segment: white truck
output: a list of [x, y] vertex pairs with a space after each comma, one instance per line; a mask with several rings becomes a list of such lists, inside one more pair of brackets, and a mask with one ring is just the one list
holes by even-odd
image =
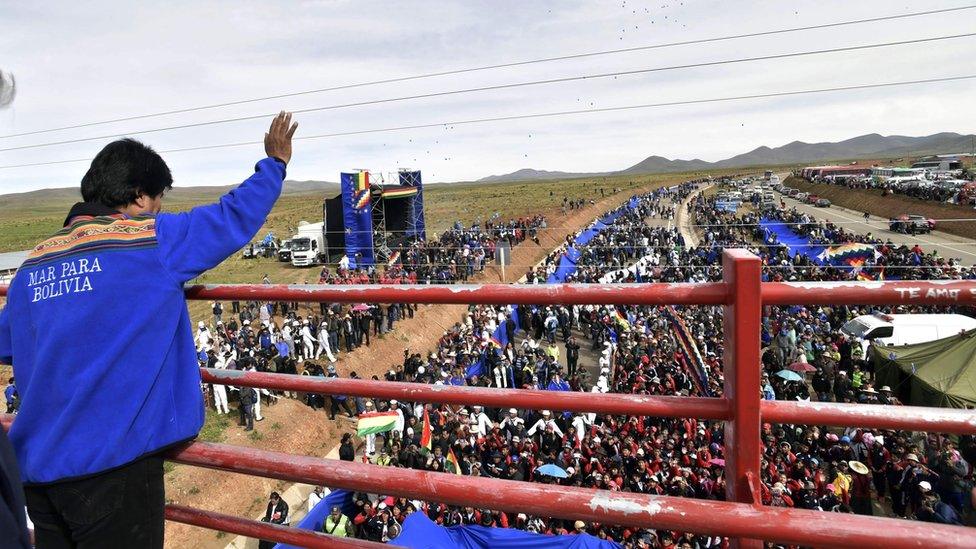
[[293, 266], [300, 267], [314, 266], [322, 263], [326, 255], [324, 228], [324, 222], [308, 223], [303, 221], [299, 223], [297, 234], [291, 238], [291, 262]]
[[956, 335], [963, 331], [976, 330], [976, 319], [960, 314], [883, 314], [878, 313], [871, 315], [863, 315], [850, 320], [841, 327], [841, 331], [850, 338], [861, 342], [863, 359], [866, 355], [870, 340], [888, 346], [897, 346], [928, 342]]

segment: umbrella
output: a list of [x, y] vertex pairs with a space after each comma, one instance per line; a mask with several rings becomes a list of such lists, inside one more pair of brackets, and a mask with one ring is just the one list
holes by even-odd
[[366, 311], [370, 308], [365, 304], [358, 304], [351, 309], [354, 311]]
[[795, 372], [788, 370], [782, 370], [774, 374], [788, 381], [800, 381], [803, 379], [802, 376]]
[[567, 472], [561, 468], [554, 464], [546, 464], [537, 468], [536, 471], [541, 474], [553, 477], [560, 478], [567, 478], [568, 476]]
[[720, 466], [725, 466], [725, 460], [723, 459], [718, 458], [714, 458], [710, 460], [709, 459], [709, 463], [713, 465]]
[[815, 367], [806, 362], [796, 362], [789, 365], [788, 368], [790, 370], [801, 373], [806, 372], [812, 372], [817, 371]]

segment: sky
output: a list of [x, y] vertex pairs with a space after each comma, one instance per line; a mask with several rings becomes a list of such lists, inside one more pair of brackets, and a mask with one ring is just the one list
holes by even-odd
[[[0, 111], [0, 135], [4, 135], [239, 100], [479, 66], [962, 6], [965, 2], [919, 1], [591, 1], [356, 1], [32, 2], [0, 1], [0, 69], [17, 77], [17, 95], [12, 105]], [[580, 172], [623, 170], [650, 155], [716, 161], [763, 145], [840, 140], [868, 133], [907, 135], [974, 131], [976, 80], [859, 91], [472, 124], [447, 124], [462, 120], [962, 75], [972, 71], [976, 36], [937, 42], [584, 80], [324, 110], [296, 115], [299, 137], [410, 125], [439, 124], [433, 128], [296, 140], [288, 179], [336, 181], [341, 170], [368, 169], [376, 176], [405, 168], [422, 170], [425, 182], [465, 181], [526, 168]], [[78, 185], [89, 162], [2, 169], [7, 165], [91, 158], [112, 138], [143, 130], [254, 115], [268, 115], [257, 119], [132, 136], [161, 151], [261, 140], [272, 113], [479, 87], [973, 32], [976, 9], [955, 13], [552, 62], [345, 89], [220, 108], [0, 140], [0, 149], [90, 137], [105, 138], [79, 143], [0, 152], [0, 194]], [[234, 184], [246, 178], [264, 153], [261, 144], [164, 154], [178, 186]]]

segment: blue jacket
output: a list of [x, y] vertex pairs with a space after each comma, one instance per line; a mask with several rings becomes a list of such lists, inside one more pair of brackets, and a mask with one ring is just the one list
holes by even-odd
[[87, 476], [114, 469], [196, 436], [205, 418], [192, 329], [182, 285], [215, 266], [244, 246], [259, 230], [280, 193], [286, 166], [268, 157], [257, 163], [254, 175], [215, 204], [198, 207], [185, 213], [128, 218], [122, 215], [76, 215], [67, 219], [65, 228], [33, 249], [11, 283], [7, 304], [0, 313], [0, 362], [13, 364], [22, 407], [9, 433], [26, 483], [41, 484]]

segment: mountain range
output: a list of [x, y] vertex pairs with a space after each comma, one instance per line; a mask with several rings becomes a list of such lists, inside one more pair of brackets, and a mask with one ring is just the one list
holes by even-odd
[[[9, 208], [37, 208], [39, 204], [53, 204], [59, 212], [65, 204], [81, 200], [79, 188], [75, 187], [68, 188], [51, 188], [21, 193], [13, 193], [0, 195], [0, 212]], [[167, 201], [176, 204], [195, 204], [215, 200], [237, 185], [209, 186], [175, 187], [166, 192]], [[304, 181], [285, 180], [282, 191], [283, 195], [305, 194], [316, 192], [331, 196], [339, 192], [339, 184], [334, 182], [310, 180]]]
[[938, 154], [972, 152], [976, 136], [947, 132], [921, 137], [897, 136], [883, 136], [875, 133], [860, 136], [838, 142], [806, 143], [798, 140], [776, 148], [762, 146], [748, 152], [714, 162], [697, 159], [687, 160], [650, 156], [630, 167], [613, 172], [585, 173], [558, 172], [530, 169], [522, 169], [508, 174], [485, 177], [479, 182], [494, 182], [549, 179], [694, 171], [712, 169], [785, 165], [859, 159], [879, 159]]
[[[476, 181], [487, 183], [514, 181], [543, 180], [599, 176], [698, 171], [710, 169], [788, 165], [858, 159], [881, 159], [936, 154], [972, 152], [976, 136], [947, 132], [922, 137], [865, 135], [838, 142], [808, 143], [796, 141], [774, 148], [762, 146], [746, 153], [711, 163], [697, 158], [692, 160], [672, 159], [652, 155], [627, 168], [610, 172], [584, 173], [538, 170], [526, 168], [508, 174], [488, 176]], [[45, 189], [21, 193], [0, 195], [0, 211], [10, 207], [37, 207], [38, 203], [53, 201], [60, 203], [80, 200], [78, 187]], [[234, 186], [198, 186], [194, 187], [175, 187], [166, 194], [174, 202], [198, 203], [216, 199]], [[301, 181], [285, 180], [283, 194], [296, 194], [319, 193], [330, 196], [339, 192], [339, 183], [311, 180]]]

